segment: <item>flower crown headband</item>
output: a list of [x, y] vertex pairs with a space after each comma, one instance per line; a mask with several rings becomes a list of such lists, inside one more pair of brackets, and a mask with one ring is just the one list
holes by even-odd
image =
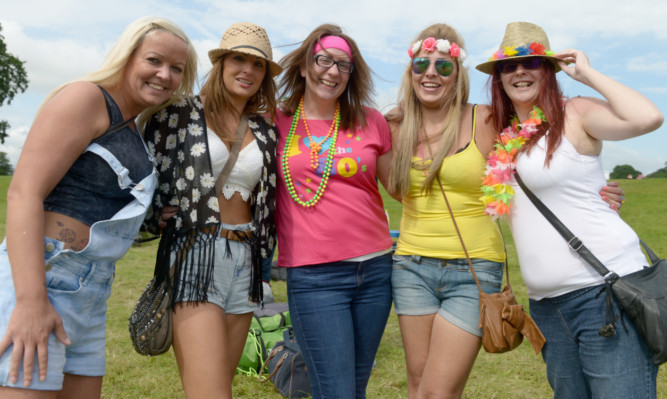
[[451, 42], [446, 39], [436, 39], [432, 37], [425, 38], [427, 39], [417, 41], [409, 48], [408, 53], [411, 59], [422, 49], [428, 53], [433, 52], [436, 50], [444, 54], [448, 53], [453, 58], [458, 58], [461, 63], [466, 59], [466, 52], [454, 42]]

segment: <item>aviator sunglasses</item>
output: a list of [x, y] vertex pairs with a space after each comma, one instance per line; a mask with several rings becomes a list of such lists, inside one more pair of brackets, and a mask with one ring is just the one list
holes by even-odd
[[[454, 67], [453, 62], [449, 60], [443, 59], [439, 59], [435, 61], [435, 69], [441, 76], [445, 77], [449, 76], [453, 73]], [[423, 74], [428, 68], [431, 62], [428, 58], [418, 57], [420, 58], [415, 58], [412, 62], [412, 69], [413, 73], [418, 74]]]
[[521, 60], [511, 61], [507, 61], [499, 62], [497, 69], [502, 73], [511, 73], [516, 71], [520, 64], [525, 70], [533, 70], [537, 69], [541, 66], [543, 61], [542, 58], [535, 57]]

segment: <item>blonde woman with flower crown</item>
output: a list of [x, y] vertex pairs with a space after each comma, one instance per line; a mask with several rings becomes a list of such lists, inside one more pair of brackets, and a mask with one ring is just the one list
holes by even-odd
[[453, 28], [444, 24], [435, 24], [422, 31], [408, 51], [411, 61], [403, 77], [399, 101], [401, 107], [393, 110], [386, 116], [390, 124], [394, 146], [394, 158], [389, 187], [402, 196], [403, 210], [399, 237], [393, 260], [392, 282], [395, 310], [398, 315], [406, 359], [409, 397], [457, 398], [461, 396], [481, 344], [481, 332], [478, 327], [478, 290], [436, 179], [437, 174], [448, 196], [479, 280], [486, 293], [500, 291], [505, 257], [500, 231], [485, 213], [479, 198], [486, 154], [492, 150], [494, 132], [482, 122], [489, 116], [489, 107], [468, 105], [469, 77], [463, 62], [466, 55], [463, 39]]
[[[583, 51], [568, 50], [555, 54], [551, 52], [546, 34], [539, 26], [524, 22], [508, 24], [501, 47], [489, 61], [477, 66], [480, 71], [490, 74], [492, 105], [491, 121], [508, 147], [519, 148], [517, 156], [503, 157], [508, 149], [500, 145], [490, 158], [485, 190], [490, 193], [508, 185], [515, 193], [510, 203], [509, 220], [530, 302], [530, 313], [547, 340], [542, 352], [547, 368], [547, 377], [556, 398], [655, 398], [658, 367], [652, 361], [652, 354], [631, 320], [605, 288], [604, 279], [574, 251], [530, 201], [512, 176], [502, 172], [508, 169], [515, 170], [527, 186], [590, 250], [609, 269], [622, 276], [641, 269], [647, 264], [635, 232], [596, 195], [605, 182], [600, 154], [603, 140], [622, 140], [651, 132], [661, 126], [664, 117], [657, 107], [643, 95], [603, 75], [592, 67]], [[570, 77], [596, 90], [604, 99], [585, 97], [564, 99], [555, 76], [561, 69]], [[486, 200], [491, 214], [497, 211], [500, 199], [489, 196]], [[604, 336], [602, 326], [608, 327]]]
[[[389, 189], [402, 196], [403, 210], [399, 237], [393, 260], [392, 284], [395, 309], [398, 316], [405, 351], [409, 397], [460, 398], [481, 345], [481, 331], [478, 327], [479, 311], [479, 290], [469, 270], [468, 262], [436, 179], [436, 174], [442, 183], [482, 288], [487, 293], [498, 292], [501, 287], [505, 257], [501, 234], [491, 217], [485, 215], [480, 189], [485, 169], [486, 155], [492, 150], [496, 133], [487, 121], [491, 111], [487, 105], [468, 104], [469, 82], [467, 69], [462, 65], [466, 55], [463, 39], [453, 28], [445, 24], [433, 24], [420, 33], [408, 51], [411, 61], [406, 70], [402, 82], [398, 107], [385, 115], [391, 128], [394, 153]], [[619, 204], [615, 189], [610, 189], [609, 200], [615, 208]]]

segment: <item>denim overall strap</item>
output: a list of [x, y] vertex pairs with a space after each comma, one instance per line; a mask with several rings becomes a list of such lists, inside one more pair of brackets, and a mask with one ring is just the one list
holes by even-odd
[[[133, 182], [129, 176], [129, 172], [110, 151], [98, 144], [92, 143], [85, 149], [98, 155], [111, 167], [118, 176], [118, 183], [121, 188], [131, 188], [130, 192], [135, 199], [129, 203], [119, 211], [110, 219], [96, 222], [90, 227], [89, 243], [82, 251], [74, 253], [70, 250], [63, 250], [63, 254], [68, 253], [72, 256], [91, 259], [99, 259], [116, 260], [122, 257], [132, 245], [151, 203], [154, 191], [157, 185], [157, 173], [154, 166], [152, 173], [147, 176], [139, 182]], [[154, 164], [154, 158], [146, 153]]]
[[118, 181], [120, 189], [133, 188], [137, 185], [134, 184], [129, 176], [129, 170], [123, 166], [117, 158], [108, 150], [102, 146], [96, 143], [91, 143], [85, 150], [96, 154], [105, 160], [118, 176]]

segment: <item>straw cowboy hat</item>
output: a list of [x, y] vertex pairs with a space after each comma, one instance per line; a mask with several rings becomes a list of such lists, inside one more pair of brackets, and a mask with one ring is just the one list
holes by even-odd
[[549, 60], [554, 64], [556, 73], [561, 70], [557, 62], [561, 60], [553, 56], [547, 36], [543, 29], [537, 25], [526, 22], [512, 22], [507, 25], [504, 37], [498, 51], [495, 52], [489, 60], [476, 66], [479, 71], [489, 74], [493, 74], [494, 67], [497, 62], [507, 60], [516, 60], [534, 57], [541, 57]]
[[229, 52], [237, 52], [254, 56], [267, 60], [270, 77], [274, 77], [282, 72], [282, 68], [272, 60], [272, 48], [267, 34], [264, 28], [248, 22], [241, 22], [233, 25], [226, 31], [222, 37], [219, 47], [211, 50], [208, 53], [211, 63], [215, 63], [221, 56]]

